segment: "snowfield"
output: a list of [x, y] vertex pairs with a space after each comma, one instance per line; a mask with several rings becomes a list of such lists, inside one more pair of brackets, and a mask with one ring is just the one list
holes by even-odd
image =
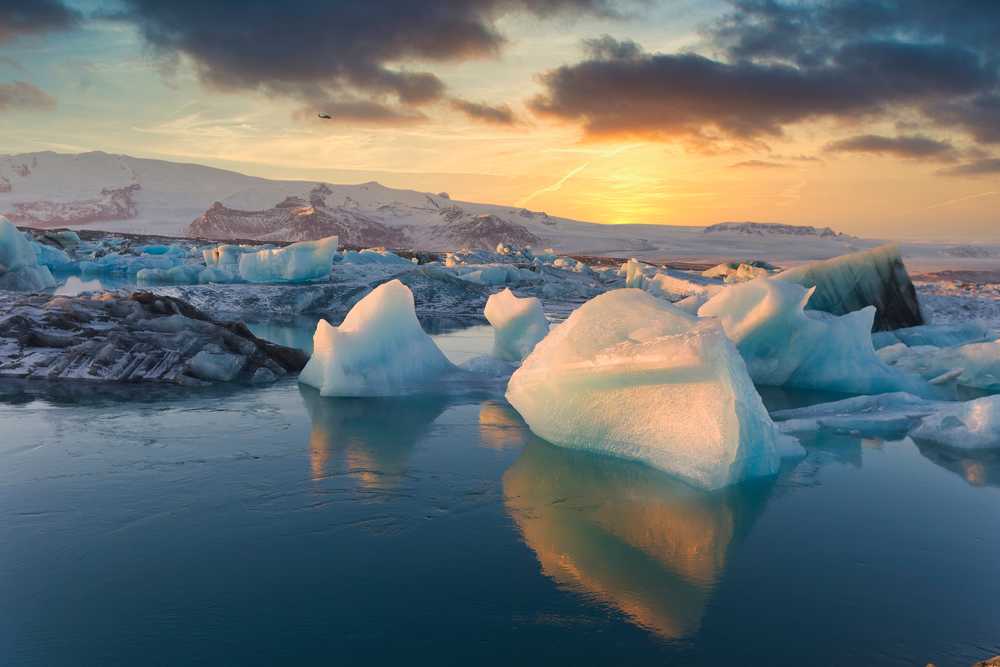
[[[563, 254], [666, 260], [688, 260], [712, 265], [731, 260], [765, 260], [786, 267], [808, 261], [830, 258], [879, 245], [885, 240], [855, 238], [831, 229], [750, 222], [722, 223], [704, 228], [649, 225], [604, 225], [578, 221], [516, 207], [458, 201], [443, 194], [389, 188], [374, 182], [352, 185], [265, 179], [214, 168], [96, 152], [73, 155], [45, 152], [0, 156], [0, 212], [20, 226], [88, 228], [122, 232], [179, 236], [188, 235], [217, 240], [307, 241], [337, 235], [344, 246], [443, 251], [463, 249], [492, 250], [502, 242], [535, 249], [552, 248]], [[906, 243], [899, 247], [910, 271], [938, 271], [946, 269], [1000, 270], [1000, 244]]]

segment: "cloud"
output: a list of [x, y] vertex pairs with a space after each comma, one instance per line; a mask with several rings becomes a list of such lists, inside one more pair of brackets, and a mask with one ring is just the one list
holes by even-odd
[[56, 99], [32, 84], [22, 81], [16, 81], [12, 83], [0, 83], [0, 112], [11, 110], [50, 110], [56, 107]]
[[870, 134], [850, 137], [832, 142], [825, 147], [828, 152], [847, 153], [864, 153], [914, 159], [928, 159], [950, 161], [957, 159], [956, 150], [950, 142], [919, 135], [892, 137]]
[[0, 44], [24, 35], [29, 35], [74, 28], [82, 18], [79, 12], [69, 7], [59, 0], [0, 0]]
[[993, 92], [966, 99], [946, 101], [930, 106], [927, 112], [931, 117], [944, 124], [961, 127], [967, 131], [978, 141], [985, 143], [1000, 143], [1000, 93]]
[[630, 135], [663, 140], [688, 139], [712, 141], [727, 139], [747, 142], [782, 135], [786, 125], [822, 118], [859, 119], [884, 113], [893, 106], [919, 104], [954, 96], [972, 94], [996, 83], [996, 71], [984, 64], [976, 54], [960, 46], [882, 42], [853, 43], [844, 46], [821, 65], [806, 67], [781, 63], [723, 62], [692, 53], [671, 54], [642, 52], [630, 42], [616, 48], [611, 38], [603, 37], [598, 48], [587, 42], [588, 59], [543, 73], [541, 81], [545, 90], [528, 104], [539, 115], [582, 124], [588, 136]]
[[453, 98], [450, 102], [452, 108], [461, 112], [471, 119], [499, 125], [515, 125], [516, 119], [512, 110], [508, 105], [504, 104], [493, 106], [469, 101], [457, 98]]
[[940, 173], [951, 176], [977, 176], [1000, 175], [1000, 158], [985, 158], [943, 170]]
[[739, 162], [729, 165], [729, 168], [736, 169], [763, 169], [767, 170], [772, 169], [786, 169], [790, 166], [782, 163], [753, 159]]
[[539, 115], [580, 125], [591, 138], [628, 134], [663, 141], [680, 141], [707, 149], [734, 143], [757, 143], [778, 137], [791, 125], [822, 119], [852, 122], [891, 121], [910, 116], [931, 124], [965, 131], [980, 141], [1000, 141], [1000, 92], [995, 44], [1000, 43], [1000, 3], [927, 0], [729, 0], [731, 10], [706, 26], [699, 52], [649, 53], [632, 41], [605, 36], [585, 41], [583, 59], [541, 74], [543, 91], [529, 106]]
[[399, 115], [412, 119], [410, 109], [444, 99], [446, 84], [431, 72], [411, 68], [414, 63], [454, 62], [496, 56], [507, 41], [497, 28], [497, 20], [507, 14], [525, 12], [543, 17], [561, 13], [609, 16], [617, 14], [613, 0], [371, 0], [367, 2], [337, 2], [325, 0], [219, 0], [208, 3], [197, 0], [123, 0], [113, 18], [134, 24], [147, 43], [162, 55], [189, 58], [206, 84], [222, 90], [252, 90], [299, 99], [312, 106], [332, 100], [357, 105], [360, 97], [389, 115], [394, 107]]

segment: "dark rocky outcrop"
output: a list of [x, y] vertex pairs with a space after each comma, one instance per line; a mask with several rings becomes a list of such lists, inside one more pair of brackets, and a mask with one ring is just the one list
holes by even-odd
[[117, 382], [149, 382], [193, 385], [229, 381], [263, 383], [300, 370], [308, 360], [302, 351], [283, 347], [257, 338], [241, 323], [216, 321], [181, 299], [145, 292], [68, 296], [0, 294], [0, 377], [58, 380], [95, 380]]

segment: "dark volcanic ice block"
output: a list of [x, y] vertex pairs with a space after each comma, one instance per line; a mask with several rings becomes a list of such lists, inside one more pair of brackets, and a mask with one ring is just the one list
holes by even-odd
[[863, 251], [799, 266], [778, 274], [777, 279], [796, 283], [808, 288], [816, 286], [816, 290], [806, 308], [841, 315], [872, 305], [877, 309], [873, 330], [884, 331], [920, 325], [924, 323], [915, 289], [902, 260], [897, 245], [890, 244]]

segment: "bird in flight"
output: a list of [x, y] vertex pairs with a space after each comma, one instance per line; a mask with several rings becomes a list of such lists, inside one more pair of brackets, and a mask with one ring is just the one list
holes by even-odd
[[331, 119], [330, 115], [326, 113], [319, 113], [317, 118], [324, 119]]

